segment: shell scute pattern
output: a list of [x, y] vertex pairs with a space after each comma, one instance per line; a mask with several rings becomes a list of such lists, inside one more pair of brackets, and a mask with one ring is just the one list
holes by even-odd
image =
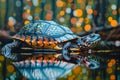
[[54, 25], [50, 25], [50, 26], [46, 32], [45, 33], [46, 35], [50, 37], [57, 38], [63, 36], [65, 33], [66, 32], [59, 27], [55, 25], [54, 27]]
[[49, 26], [49, 24], [43, 23], [38, 23], [37, 27], [36, 25], [37, 29], [36, 32], [42, 36], [42, 35], [46, 36], [44, 34]]
[[59, 43], [67, 41], [78, 38], [78, 36], [77, 36], [68, 28], [58, 24], [56, 22], [52, 21], [37, 20], [39, 21], [35, 21], [34, 23], [31, 23], [25, 26], [21, 29], [19, 33], [12, 37], [15, 39], [19, 40], [24, 41], [30, 45], [32, 45], [34, 47], [44, 47], [40, 45], [42, 45], [47, 46], [45, 47], [50, 46], [51, 41], [53, 45], [54, 43], [54, 47], [56, 43], [56, 45]]
[[30, 23], [25, 26], [23, 27], [22, 28], [18, 33], [20, 35], [24, 35], [28, 32], [31, 27], [32, 27], [33, 23]]

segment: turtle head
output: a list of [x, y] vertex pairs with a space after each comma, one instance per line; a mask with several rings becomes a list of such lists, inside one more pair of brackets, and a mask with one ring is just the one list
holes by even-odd
[[96, 69], [100, 67], [100, 63], [97, 61], [93, 59], [88, 59], [90, 58], [85, 57], [82, 63], [84, 65], [90, 69]]
[[96, 43], [99, 43], [97, 42], [101, 40], [99, 39], [101, 39], [99, 34], [92, 33], [92, 34], [87, 35], [79, 38], [77, 41], [78, 46], [82, 49], [83, 48], [85, 48], [94, 47]]
[[79, 57], [77, 61], [78, 64], [84, 66], [85, 66], [90, 69], [96, 69], [100, 67], [100, 62], [96, 60], [86, 57], [82, 58], [84, 57]]

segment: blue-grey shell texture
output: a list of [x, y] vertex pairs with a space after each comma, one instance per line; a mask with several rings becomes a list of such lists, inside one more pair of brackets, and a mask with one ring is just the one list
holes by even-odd
[[60, 25], [53, 21], [40, 20], [36, 20], [34, 23], [30, 23], [22, 28], [18, 34], [20, 35], [29, 36], [40, 36], [42, 38], [48, 38], [48, 39], [52, 38], [56, 41], [58, 42], [62, 42], [74, 39], [75, 39], [79, 36], [77, 36], [67, 27]]

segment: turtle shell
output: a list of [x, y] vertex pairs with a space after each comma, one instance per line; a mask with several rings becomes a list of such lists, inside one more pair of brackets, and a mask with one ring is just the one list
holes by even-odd
[[46, 21], [42, 20], [38, 20], [33, 23], [30, 23], [23, 27], [20, 31], [21, 32], [19, 32], [14, 36], [13, 37], [13, 38], [18, 40], [23, 41], [34, 47], [38, 47], [38, 48], [40, 47], [55, 46], [60, 43], [63, 42], [69, 41], [70, 40], [75, 39], [79, 36], [77, 36], [67, 27], [60, 25], [53, 21]]

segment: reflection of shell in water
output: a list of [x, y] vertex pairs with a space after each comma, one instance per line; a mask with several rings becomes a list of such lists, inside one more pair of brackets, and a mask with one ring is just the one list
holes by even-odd
[[57, 61], [45, 60], [24, 60], [26, 61], [15, 62], [13, 63], [18, 69], [22, 74], [22, 75], [30, 80], [55, 80], [59, 77], [63, 77], [64, 76], [72, 70], [75, 66], [75, 64], [69, 63], [63, 61], [59, 61], [55, 60]]

